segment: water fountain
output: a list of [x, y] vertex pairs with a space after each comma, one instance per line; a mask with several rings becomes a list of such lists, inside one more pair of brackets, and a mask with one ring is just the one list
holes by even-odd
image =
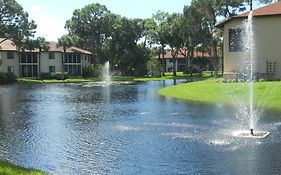
[[244, 38], [243, 43], [243, 50], [245, 51], [243, 55], [243, 59], [242, 63], [240, 67], [241, 77], [246, 82], [248, 86], [248, 104], [245, 104], [245, 107], [240, 111], [240, 115], [244, 115], [249, 122], [248, 124], [249, 124], [250, 131], [237, 131], [233, 133], [235, 136], [244, 137], [259, 138], [263, 138], [269, 135], [270, 134], [269, 132], [261, 131], [256, 131], [256, 124], [259, 118], [259, 114], [262, 112], [257, 109], [254, 109], [254, 88], [255, 72], [255, 68], [256, 64], [255, 59], [256, 55], [255, 54], [255, 45], [254, 24], [252, 11], [250, 11], [248, 17], [248, 18], [245, 22], [243, 27], [245, 30], [243, 38]]
[[110, 62], [108, 61], [102, 66], [101, 71], [101, 77], [102, 81], [101, 81], [86, 83], [83, 84], [82, 87], [104, 87], [120, 85], [130, 85], [136, 83], [132, 81], [112, 81], [112, 76], [115, 74], [110, 71]]
[[103, 82], [108, 83], [106, 84], [110, 85], [112, 76], [110, 73], [110, 65], [108, 60], [104, 65], [102, 69], [102, 73], [101, 71], [102, 75], [102, 78]]

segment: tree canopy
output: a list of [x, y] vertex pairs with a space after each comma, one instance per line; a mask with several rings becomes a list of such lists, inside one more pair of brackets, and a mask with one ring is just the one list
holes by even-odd
[[[152, 53], [157, 53], [160, 60], [162, 60], [162, 75], [165, 71], [164, 68], [165, 64], [164, 56], [166, 49], [171, 50], [174, 64], [178, 54], [184, 55], [186, 59], [186, 67], [192, 66], [193, 52], [200, 47], [200, 51], [208, 52], [213, 59], [212, 63], [216, 75], [218, 64], [218, 59], [221, 55], [220, 49], [222, 42], [222, 32], [215, 28], [218, 19], [230, 17], [249, 8], [252, 8], [253, 2], [258, 3], [271, 3], [275, 0], [192, 0], [190, 4], [185, 6], [182, 13], [175, 14], [159, 11], [147, 19], [131, 19], [112, 13], [103, 5], [98, 3], [94, 3], [87, 5], [83, 8], [74, 10], [73, 15], [70, 19], [66, 21], [65, 27], [69, 33], [61, 37], [58, 41], [58, 45], [63, 46], [64, 50], [73, 45], [86, 49], [92, 52], [97, 63], [103, 63], [106, 61], [110, 61], [114, 68], [119, 70], [123, 74], [133, 74], [144, 75], [147, 71], [145, 67], [149, 59], [153, 64], [152, 58], [157, 58]], [[0, 0], [0, 44], [8, 39], [12, 40], [20, 49], [28, 49], [39, 48], [40, 51], [44, 50], [48, 50], [46, 40], [41, 37], [33, 39], [36, 27], [35, 22], [28, 19], [28, 15], [23, 9], [21, 5], [14, 0]], [[162, 54], [162, 59], [159, 55]]]
[[23, 44], [23, 40], [33, 36], [35, 32], [36, 26], [34, 21], [29, 21], [28, 17], [28, 13], [24, 12], [22, 6], [19, 4], [14, 0], [0, 0], [0, 39], [1, 37], [0, 43], [8, 39], [12, 40], [16, 45], [20, 46]]

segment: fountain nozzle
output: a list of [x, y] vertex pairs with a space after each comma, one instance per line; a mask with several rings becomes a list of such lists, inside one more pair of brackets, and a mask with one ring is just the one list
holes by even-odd
[[253, 129], [250, 129], [250, 134], [253, 135], [254, 135]]

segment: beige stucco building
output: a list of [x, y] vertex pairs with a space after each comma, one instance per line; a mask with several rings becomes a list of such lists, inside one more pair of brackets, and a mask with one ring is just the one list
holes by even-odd
[[63, 61], [64, 52], [62, 47], [57, 47], [55, 42], [49, 42], [49, 50], [41, 52], [37, 49], [30, 51], [19, 51], [15, 45], [10, 40], [6, 40], [0, 44], [0, 59], [2, 63], [0, 66], [0, 72], [12, 72], [18, 77], [33, 78], [37, 78], [41, 75], [45, 73], [49, 73], [51, 75], [61, 72], [64, 67], [64, 72], [66, 72], [71, 76], [82, 76], [82, 72], [84, 67], [89, 66], [94, 62], [91, 59], [91, 52], [75, 47], [71, 47], [66, 49], [66, 57]]
[[[276, 80], [281, 79], [281, 2], [278, 2], [252, 11], [253, 17], [255, 51], [254, 55], [255, 59], [255, 74], [256, 78], [261, 79], [272, 79]], [[217, 26], [223, 29], [224, 33], [224, 78], [229, 79], [237, 78], [239, 75], [239, 70], [243, 63], [243, 59], [248, 59], [243, 56], [245, 51], [240, 45], [243, 42], [241, 37], [244, 35], [240, 34], [246, 29], [242, 25], [247, 19], [249, 12], [239, 15], [235, 16], [226, 20], [219, 24]]]

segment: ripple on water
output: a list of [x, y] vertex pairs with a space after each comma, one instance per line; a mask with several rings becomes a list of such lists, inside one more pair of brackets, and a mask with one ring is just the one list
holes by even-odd
[[129, 126], [121, 125], [117, 125], [116, 127], [115, 125], [115, 130], [116, 130], [124, 132], [129, 131], [141, 131], [145, 129], [142, 128]]

